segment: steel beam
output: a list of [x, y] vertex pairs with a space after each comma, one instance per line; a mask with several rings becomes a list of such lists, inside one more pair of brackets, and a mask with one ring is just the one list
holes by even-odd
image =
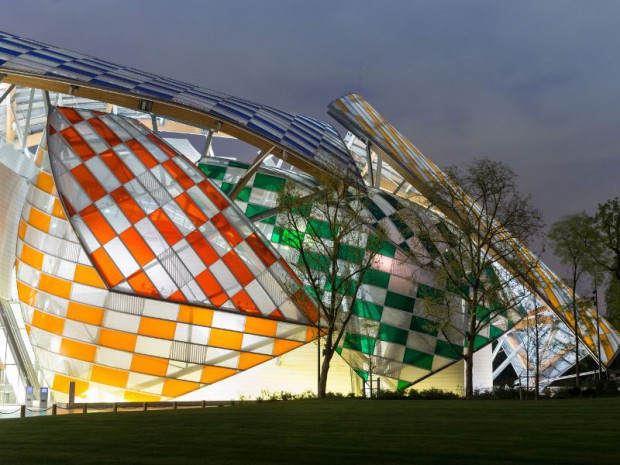
[[269, 153], [277, 147], [273, 146], [267, 150], [261, 151], [252, 164], [246, 172], [244, 176], [238, 181], [233, 189], [229, 195], [229, 198], [233, 200], [237, 197], [243, 188], [258, 169], [263, 162], [270, 154]]
[[[12, 115], [11, 130], [13, 130], [13, 124], [15, 131], [12, 132], [12, 136], [11, 140], [13, 142], [16, 131], [19, 142], [22, 143], [25, 139], [23, 135], [22, 130], [18, 122], [16, 111], [14, 107], [14, 102], [8, 106], [8, 110], [10, 110], [10, 114]], [[7, 123], [9, 122], [9, 118], [7, 116]], [[8, 130], [7, 133], [8, 135]]]
[[493, 349], [492, 354], [492, 360], [496, 360], [495, 359], [499, 353], [502, 348], [502, 345], [507, 338], [507, 334], [504, 334], [502, 337], [497, 340], [497, 343], [495, 348]]
[[[252, 222], [258, 222], [275, 215], [279, 213], [282, 209], [281, 207], [277, 206], [272, 208], [256, 214], [249, 217]], [[304, 196], [299, 199], [300, 202], [311, 201], [325, 194], [326, 190], [323, 189]]]
[[152, 127], [154, 133], [159, 135], [158, 127], [157, 123], [157, 119], [155, 115], [151, 113], [151, 117]]
[[372, 165], [371, 150], [371, 146], [370, 142], [367, 142], [366, 147], [366, 152], [367, 166], [368, 170], [367, 170], [369, 177], [369, 184], [374, 187], [374, 177]]
[[403, 187], [406, 182], [406, 181], [404, 178], [401, 183], [398, 184], [398, 185], [392, 193], [393, 195], [397, 194], [402, 187]]
[[[521, 343], [514, 351], [509, 354], [506, 354], [507, 356], [506, 360], [503, 361], [498, 368], [494, 370], [493, 375], [493, 379], [494, 379], [501, 374], [506, 367], [510, 364], [512, 363], [512, 359], [516, 357], [519, 351], [523, 348], [524, 344], [525, 343]], [[526, 356], [527, 358], [527, 353]]]
[[35, 89], [33, 87], [31, 90], [29, 103], [27, 113], [23, 135], [22, 142], [22, 152], [26, 153], [27, 147], [27, 139], [30, 129], [30, 124], [35, 93]]
[[51, 101], [50, 96], [48, 91], [43, 91], [44, 100], [43, 98], [43, 100], [46, 111], [48, 113], [51, 107]]
[[382, 173], [382, 168], [383, 160], [379, 157], [377, 157], [377, 168], [375, 176], [375, 180], [374, 187], [378, 189], [380, 188], [381, 179]]
[[216, 127], [217, 128], [208, 130], [208, 132], [207, 136], [203, 150], [201, 154], [201, 160], [209, 156], [208, 154], [211, 147], [213, 135], [221, 129], [222, 123], [218, 122]]
[[0, 98], [0, 104], [4, 101], [7, 96], [12, 92], [15, 87], [15, 85], [10, 85], [8, 89], [5, 92]]

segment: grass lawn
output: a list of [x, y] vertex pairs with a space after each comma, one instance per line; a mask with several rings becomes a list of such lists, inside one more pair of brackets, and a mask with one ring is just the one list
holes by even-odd
[[0, 463], [4, 465], [25, 464], [49, 465], [56, 464], [240, 464], [381, 464], [545, 464], [620, 464], [620, 398], [533, 402], [505, 401], [366, 401], [360, 400], [296, 401], [255, 404], [216, 408], [142, 412], [110, 413], [0, 420]]

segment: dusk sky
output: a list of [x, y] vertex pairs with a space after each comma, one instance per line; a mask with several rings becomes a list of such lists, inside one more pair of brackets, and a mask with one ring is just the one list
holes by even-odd
[[[548, 226], [563, 215], [596, 208], [597, 203], [619, 195], [620, 153], [620, 2], [555, 0], [510, 2], [506, 1], [247, 1], [29, 1], [23, 0], [1, 7], [0, 30], [59, 46], [296, 112], [334, 123], [326, 113], [328, 102], [350, 91], [359, 92], [437, 165], [464, 164], [480, 156], [508, 162], [519, 175], [520, 188], [533, 196], [535, 205], [542, 209]], [[545, 254], [557, 271], [557, 261]]]

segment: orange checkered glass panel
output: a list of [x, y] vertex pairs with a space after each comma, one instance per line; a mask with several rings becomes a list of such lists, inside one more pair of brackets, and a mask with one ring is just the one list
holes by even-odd
[[[120, 116], [60, 107], [52, 111], [48, 125], [48, 148], [52, 172], [70, 222], [108, 288], [147, 297], [228, 309], [239, 312], [304, 323], [316, 318], [311, 304], [301, 306], [291, 294], [298, 291], [298, 280], [290, 268], [283, 267], [279, 255], [231, 200], [187, 159], [138, 122]], [[262, 282], [276, 282], [277, 286], [263, 286]]]

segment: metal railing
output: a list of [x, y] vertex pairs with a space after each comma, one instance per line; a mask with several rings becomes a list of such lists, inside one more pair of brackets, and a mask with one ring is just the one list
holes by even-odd
[[[22, 418], [34, 416], [49, 415], [84, 414], [98, 412], [107, 412], [138, 411], [145, 412], [151, 410], [172, 410], [194, 408], [206, 408], [231, 406], [236, 403], [233, 401], [207, 401], [204, 400], [200, 401], [136, 402], [116, 402], [112, 403], [96, 402], [74, 403], [75, 404], [63, 403], [54, 403], [50, 407], [36, 408], [25, 405], [17, 406], [15, 410], [8, 411], [0, 411], [0, 415], [16, 415], [19, 411], [19, 417]], [[28, 413], [34, 414], [36, 415], [28, 415]]]

